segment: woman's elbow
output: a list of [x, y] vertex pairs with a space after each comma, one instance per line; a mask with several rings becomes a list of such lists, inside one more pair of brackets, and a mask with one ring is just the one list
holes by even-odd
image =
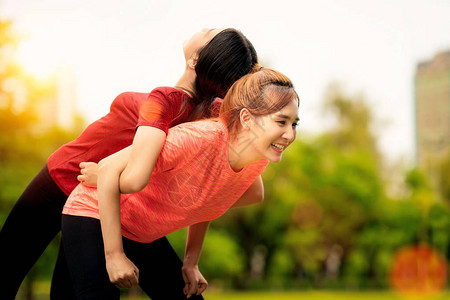
[[127, 194], [140, 192], [148, 183], [148, 181], [146, 181], [141, 178], [130, 178], [125, 176], [121, 176], [120, 181], [120, 190], [122, 194]]
[[111, 172], [111, 168], [106, 159], [102, 159], [98, 164], [98, 170], [97, 168], [98, 175], [99, 177], [103, 175], [107, 174]]
[[[258, 203], [262, 203], [264, 200], [264, 186], [261, 179], [259, 181], [256, 181], [253, 185], [252, 192], [251, 194], [253, 199], [253, 203], [258, 204]], [[255, 184], [256, 182], [258, 183], [256, 184]]]
[[252, 189], [251, 192], [247, 193], [244, 198], [245, 199], [243, 203], [246, 203], [243, 205], [253, 205], [262, 203], [264, 200], [264, 189]]
[[259, 191], [255, 193], [254, 198], [254, 203], [257, 204], [262, 203], [264, 200], [264, 190], [262, 189], [260, 190]]

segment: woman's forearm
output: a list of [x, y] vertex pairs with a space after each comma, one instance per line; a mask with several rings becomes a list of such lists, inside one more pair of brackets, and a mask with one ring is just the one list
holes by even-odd
[[205, 236], [209, 226], [210, 221], [206, 221], [189, 226], [187, 239], [185, 252], [184, 263], [182, 264], [191, 266], [198, 265]]
[[120, 202], [119, 177], [126, 164], [131, 149], [127, 148], [106, 158], [99, 163], [98, 178], [98, 193], [99, 211], [106, 258], [118, 253], [123, 253], [122, 237], [120, 215]]
[[203, 244], [206, 233], [210, 222], [208, 221], [195, 224], [189, 226], [186, 247], [182, 270], [183, 279], [185, 283], [185, 287], [183, 289], [185, 295], [189, 299], [193, 294], [199, 295], [207, 288], [208, 284], [206, 280], [203, 276], [199, 270], [198, 265]]
[[124, 170], [121, 174], [119, 184], [120, 192], [124, 194], [132, 193], [136, 193], [143, 189], [147, 185], [166, 138], [165, 132], [157, 128], [146, 126], [140, 126], [138, 128], [131, 147], [131, 153]]

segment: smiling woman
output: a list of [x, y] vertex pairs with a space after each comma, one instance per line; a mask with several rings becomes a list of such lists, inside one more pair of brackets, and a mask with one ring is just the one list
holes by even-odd
[[[231, 160], [238, 163], [233, 168], [240, 169], [246, 164], [255, 160], [264, 158], [274, 162], [280, 161], [283, 151], [295, 139], [298, 116], [299, 98], [290, 81], [285, 75], [270, 69], [264, 68], [254, 74], [245, 76], [232, 86], [221, 107], [220, 116], [227, 124], [230, 135], [231, 144], [233, 148], [230, 152]], [[247, 131], [252, 134], [246, 134]]]
[[[274, 70], [256, 68], [257, 72], [246, 75], [233, 85], [223, 101], [218, 119], [210, 119], [181, 124], [169, 130], [166, 141], [147, 184], [142, 191], [130, 194], [123, 194], [116, 200], [113, 192], [118, 189], [120, 175], [131, 159], [130, 146], [104, 159], [99, 164], [98, 189], [79, 184], [70, 195], [63, 210], [62, 225], [62, 241], [76, 294], [95, 295], [110, 299], [119, 299], [119, 288], [140, 285], [146, 293], [152, 296], [151, 284], [153, 280], [151, 276], [156, 268], [150, 262], [147, 247], [153, 242], [168, 234], [185, 227], [189, 226], [188, 240], [194, 235], [196, 242], [188, 242], [183, 270], [194, 269], [199, 279], [199, 288], [194, 289], [198, 296], [208, 285], [198, 270], [198, 263], [201, 247], [209, 222], [224, 214], [229, 208], [242, 205], [242, 195], [262, 173], [269, 161], [279, 162], [282, 151], [295, 139], [295, 128], [298, 117], [298, 97], [289, 78]], [[166, 276], [168, 282], [172, 281], [173, 275], [162, 267], [157, 276]], [[187, 292], [191, 285], [197, 285], [195, 281], [184, 288], [188, 298], [195, 293]], [[116, 221], [120, 221], [116, 230], [112, 230]], [[161, 299], [175, 299], [163, 294]], [[132, 268], [119, 268], [123, 263]], [[161, 264], [166, 265], [165, 259], [161, 258]], [[112, 179], [105, 182], [106, 176]], [[198, 251], [187, 251], [193, 248]]]

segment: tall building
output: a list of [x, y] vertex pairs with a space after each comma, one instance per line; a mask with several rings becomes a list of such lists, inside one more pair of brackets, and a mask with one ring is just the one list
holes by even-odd
[[436, 54], [432, 60], [424, 62], [418, 64], [415, 79], [415, 104], [417, 161], [418, 167], [425, 171], [428, 175], [434, 188], [439, 191], [442, 180], [439, 168], [439, 163], [450, 150], [450, 50]]

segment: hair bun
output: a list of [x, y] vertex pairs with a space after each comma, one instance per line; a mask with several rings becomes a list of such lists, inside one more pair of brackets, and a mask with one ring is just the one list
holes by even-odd
[[260, 71], [263, 67], [261, 64], [257, 63], [253, 66], [252, 70], [252, 74], [253, 73]]

